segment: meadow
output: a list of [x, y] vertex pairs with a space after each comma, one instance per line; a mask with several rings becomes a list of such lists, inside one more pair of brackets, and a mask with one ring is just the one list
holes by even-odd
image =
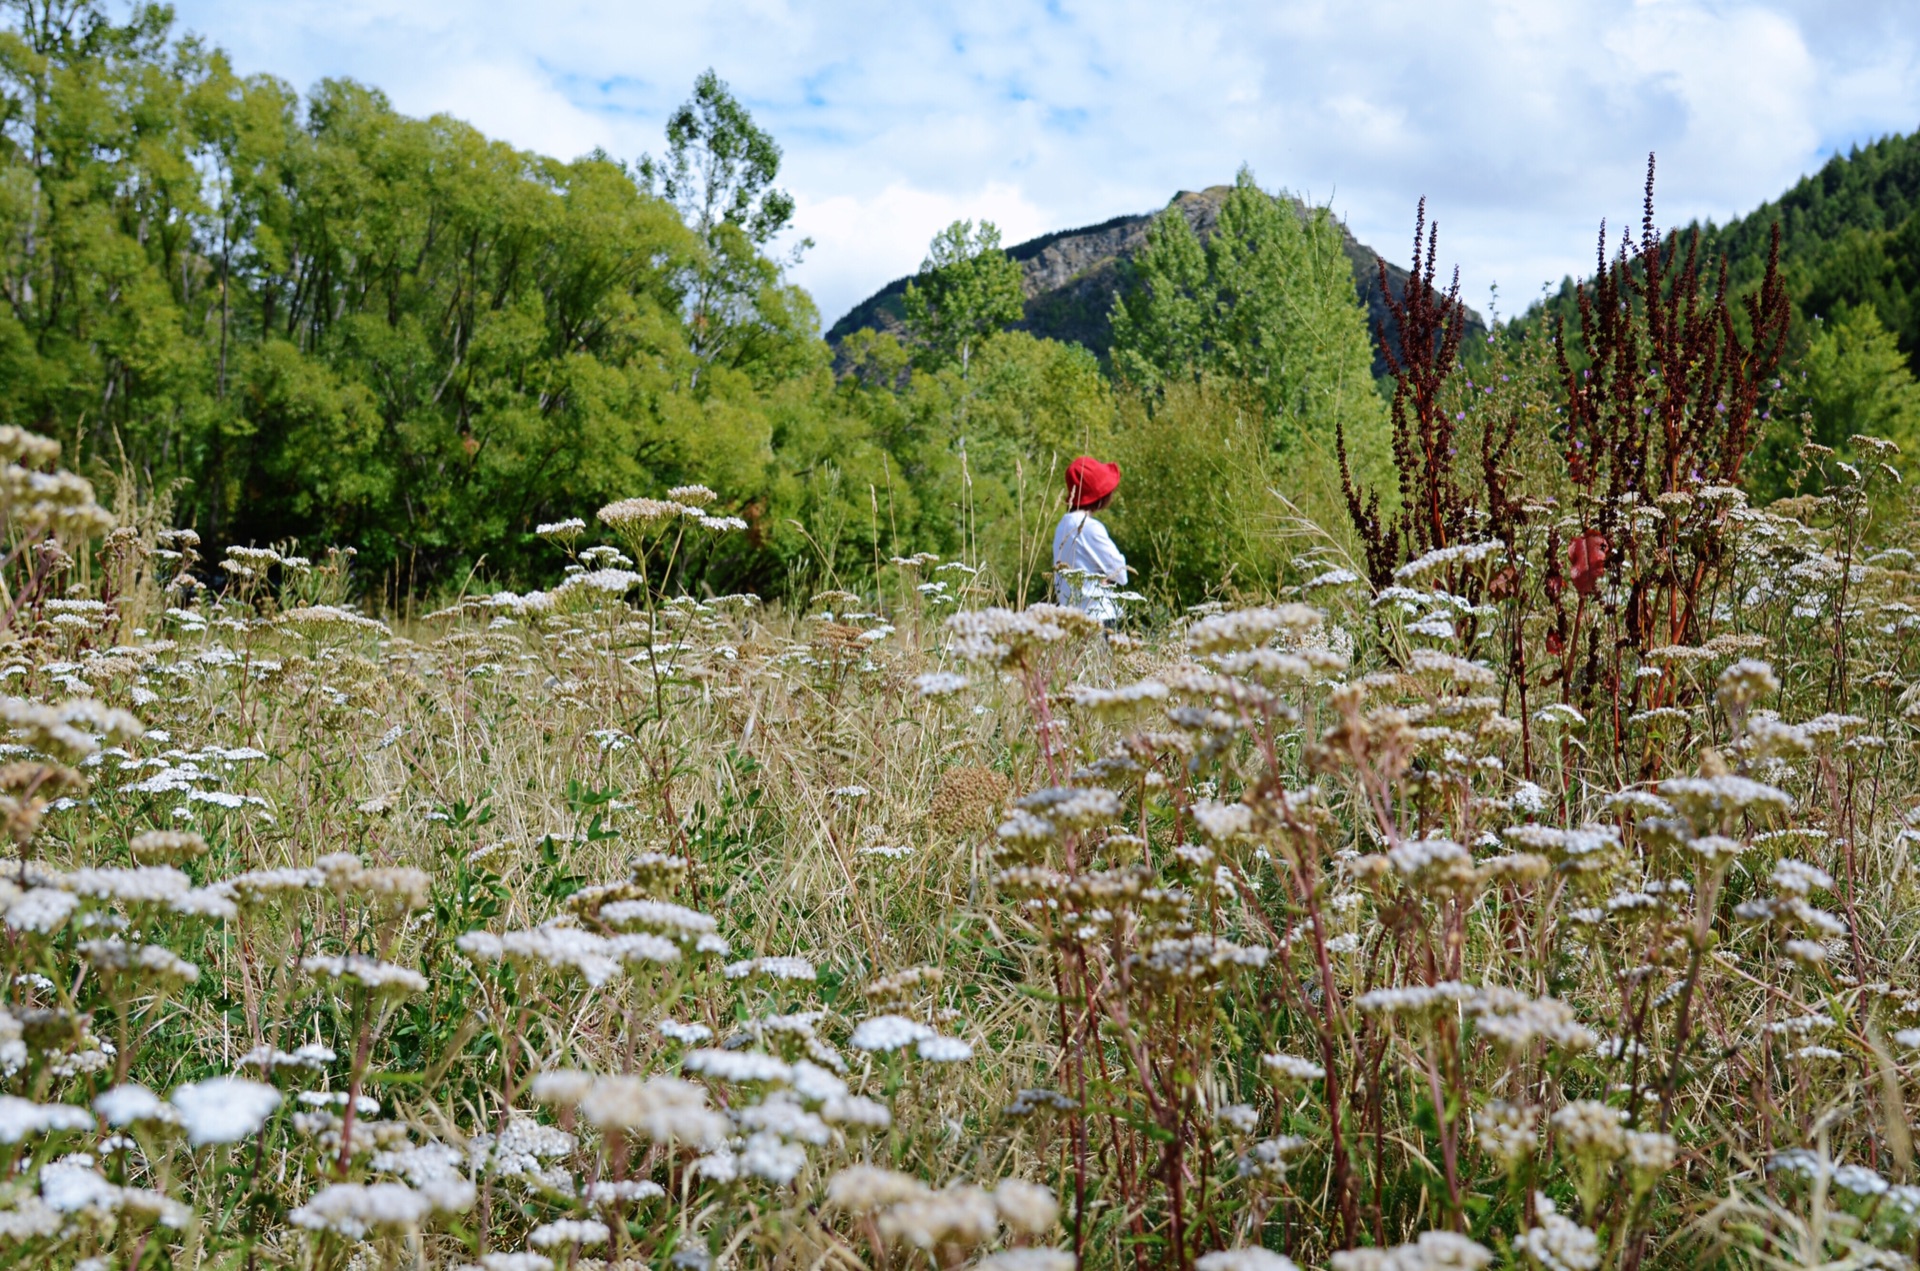
[[[778, 145], [711, 69], [670, 121], [660, 157], [559, 160], [514, 149], [451, 117], [407, 118], [375, 87], [248, 75], [159, 6], [0, 4], [0, 821], [0, 1266], [87, 1271], [1321, 1271], [1911, 1268], [1920, 1251], [1914, 1124], [1920, 1074], [1920, 586], [1911, 483], [1920, 473], [1920, 137], [1859, 147], [1730, 226], [1657, 227], [1651, 156], [1639, 233], [1601, 230], [1594, 274], [1486, 326], [1464, 307], [1421, 203], [1408, 274], [1391, 273], [1331, 215], [1253, 179], [1182, 196], [1051, 291], [986, 221], [941, 230], [890, 321], [830, 337], [798, 285]], [[1062, 471], [1081, 452], [1125, 466], [1112, 529], [1141, 574], [1115, 629], [1042, 602]]]
[[[1648, 493], [1602, 494], [1637, 388], [1607, 406], [1592, 463], [1555, 495], [1515, 494], [1496, 463], [1409, 480], [1402, 504], [1481, 531], [1398, 552], [1377, 522], [1363, 562], [1302, 526], [1293, 586], [1113, 632], [1046, 603], [1013, 610], [988, 569], [927, 554], [892, 559], [867, 586], [785, 606], [682, 590], [688, 563], [746, 527], [697, 485], [543, 526], [553, 584], [376, 620], [354, 608], [353, 552], [236, 546], [202, 561], [198, 537], [132, 505], [108, 512], [44, 437], [0, 429], [8, 520], [1, 795], [13, 857], [0, 884], [7, 989], [0, 1021], [0, 1241], [9, 1265], [88, 1268], [949, 1268], [1192, 1267], [1200, 1270], [1908, 1266], [1920, 1240], [1912, 1135], [1920, 998], [1913, 974], [1920, 590], [1893, 446], [1856, 436], [1857, 463], [1805, 446], [1822, 492], [1760, 506], [1683, 454]], [[1443, 419], [1411, 368], [1393, 414], [1409, 447]]]

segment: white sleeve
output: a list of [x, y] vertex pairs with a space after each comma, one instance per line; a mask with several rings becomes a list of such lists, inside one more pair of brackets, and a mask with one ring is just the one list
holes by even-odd
[[1093, 570], [1113, 584], [1125, 584], [1127, 576], [1127, 565], [1124, 557], [1113, 542], [1105, 526], [1090, 516], [1083, 524], [1081, 534], [1081, 546], [1092, 563]]

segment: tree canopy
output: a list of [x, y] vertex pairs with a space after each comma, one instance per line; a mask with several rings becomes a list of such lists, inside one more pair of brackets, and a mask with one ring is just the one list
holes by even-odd
[[928, 365], [957, 363], [963, 376], [968, 373], [973, 350], [985, 338], [1020, 319], [1023, 300], [1020, 269], [1000, 247], [1000, 231], [992, 222], [982, 221], [976, 228], [972, 221], [956, 221], [934, 238], [916, 279], [907, 284], [903, 302], [906, 325]]
[[[1683, 238], [1699, 233], [1701, 259], [1726, 258], [1732, 288], [1744, 292], [1756, 286], [1765, 269], [1774, 227], [1779, 226], [1781, 262], [1794, 306], [1796, 350], [1804, 351], [1814, 336], [1813, 320], [1836, 318], [1844, 307], [1872, 304], [1881, 323], [1893, 332], [1910, 368], [1920, 373], [1920, 133], [1887, 137], [1833, 156], [1817, 171], [1799, 181], [1779, 197], [1724, 225], [1694, 223], [1680, 229]], [[1573, 322], [1575, 282], [1570, 277], [1539, 308]]]
[[598, 154], [568, 163], [518, 151], [448, 117], [405, 118], [376, 89], [324, 80], [305, 99], [272, 78], [236, 76], [222, 53], [170, 36], [166, 10], [147, 6], [116, 24], [99, 4], [10, 5], [11, 28], [0, 33], [0, 281], [0, 413], [68, 440], [72, 452], [176, 495], [186, 515], [214, 537], [242, 540], [296, 536], [354, 541], [374, 568], [406, 561], [428, 580], [483, 558], [507, 570], [536, 545], [533, 526], [663, 482], [702, 480], [752, 500], [768, 489], [777, 421], [800, 385], [811, 410], [831, 402], [813, 304], [760, 247], [791, 218], [791, 200], [771, 187], [779, 152], [710, 73], [673, 120], [659, 194], [638, 173]]
[[1156, 392], [1172, 383], [1208, 378], [1250, 390], [1265, 404], [1275, 448], [1284, 450], [1289, 438], [1330, 434], [1339, 420], [1352, 431], [1376, 427], [1381, 413], [1371, 371], [1372, 351], [1365, 310], [1357, 298], [1338, 226], [1325, 209], [1307, 209], [1260, 189], [1251, 172], [1243, 167], [1204, 243], [1177, 206], [1158, 216], [1132, 266], [1131, 286], [1115, 301], [1112, 362], [1118, 378]]

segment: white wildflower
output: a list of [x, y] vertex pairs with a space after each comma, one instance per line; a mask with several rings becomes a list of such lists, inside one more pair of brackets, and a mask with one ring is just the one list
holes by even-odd
[[1212, 1252], [1201, 1256], [1193, 1263], [1197, 1271], [1298, 1271], [1296, 1264], [1284, 1256], [1259, 1247], [1243, 1247]]
[[282, 1095], [273, 1087], [238, 1077], [216, 1077], [181, 1087], [172, 1094], [171, 1101], [180, 1114], [192, 1146], [236, 1142], [255, 1133], [280, 1104]]
[[44, 934], [51, 933], [62, 925], [78, 904], [78, 897], [67, 891], [44, 887], [35, 887], [19, 895], [7, 908], [5, 916], [6, 925], [16, 930]]
[[785, 1141], [777, 1134], [761, 1131], [750, 1135], [738, 1155], [739, 1165], [749, 1175], [782, 1186], [790, 1184], [807, 1162], [805, 1148]]
[[1277, 1082], [1306, 1082], [1320, 1080], [1325, 1077], [1325, 1068], [1318, 1063], [1283, 1053], [1269, 1053], [1262, 1056], [1262, 1065]]
[[792, 1080], [791, 1065], [772, 1056], [757, 1052], [713, 1049], [695, 1049], [682, 1058], [682, 1069], [723, 1083], [744, 1084], [766, 1083], [785, 1084]]
[[288, 1219], [298, 1226], [359, 1240], [374, 1233], [396, 1234], [416, 1230], [436, 1211], [458, 1212], [472, 1205], [474, 1189], [469, 1185], [418, 1190], [400, 1182], [365, 1183], [336, 1183], [325, 1187], [304, 1205], [289, 1212]]
[[1190, 625], [1186, 634], [1188, 649], [1201, 656], [1229, 653], [1263, 646], [1282, 634], [1301, 636], [1318, 628], [1324, 623], [1324, 615], [1318, 610], [1305, 605], [1291, 604], [1282, 606], [1236, 610], [1202, 617]]
[[675, 1141], [702, 1147], [723, 1142], [729, 1127], [725, 1117], [706, 1107], [706, 1093], [701, 1087], [678, 1078], [662, 1076], [647, 1078], [621, 1075], [598, 1078], [579, 1103], [579, 1112], [589, 1123], [604, 1130], [618, 1129], [631, 1131], [657, 1142]]
[[817, 970], [808, 959], [795, 956], [773, 956], [755, 958], [728, 964], [723, 971], [728, 979], [738, 979], [757, 974], [778, 980], [800, 980], [811, 981], [817, 979]]
[[1000, 1181], [992, 1190], [994, 1205], [1007, 1229], [1023, 1236], [1040, 1237], [1052, 1232], [1059, 1221], [1060, 1205], [1052, 1189], [1024, 1180], [1009, 1178]]
[[828, 1204], [842, 1211], [858, 1215], [868, 1214], [891, 1205], [929, 1195], [931, 1190], [923, 1181], [911, 1175], [870, 1165], [857, 1164], [841, 1170], [828, 1180], [826, 1194]]
[[971, 1044], [959, 1038], [940, 1036], [922, 1038], [916, 1045], [916, 1054], [922, 1060], [935, 1063], [953, 1063], [971, 1060], [974, 1052]]
[[610, 1229], [606, 1224], [595, 1220], [559, 1220], [534, 1228], [527, 1237], [529, 1243], [541, 1248], [551, 1248], [570, 1245], [579, 1246], [597, 1246], [606, 1242], [610, 1236]]
[[658, 1026], [659, 1032], [668, 1039], [682, 1044], [695, 1045], [711, 1039], [713, 1035], [712, 1029], [701, 1023], [683, 1023], [671, 1020], [662, 1020]]
[[95, 1111], [108, 1125], [122, 1127], [141, 1122], [175, 1123], [180, 1116], [173, 1107], [161, 1101], [157, 1095], [145, 1086], [130, 1083], [112, 1088], [97, 1096], [92, 1103]]
[[943, 1246], [977, 1246], [994, 1237], [1000, 1218], [989, 1194], [978, 1186], [960, 1185], [902, 1201], [882, 1212], [876, 1225], [883, 1240], [890, 1245], [905, 1244], [928, 1252]]
[[317, 979], [343, 980], [359, 985], [379, 997], [399, 997], [428, 991], [429, 984], [425, 976], [411, 969], [362, 955], [350, 954], [338, 956], [308, 956], [301, 961], [300, 968], [304, 973]]
[[965, 676], [949, 672], [929, 672], [916, 677], [915, 682], [916, 689], [922, 697], [931, 698], [949, 696], [968, 687], [971, 681]]
[[935, 1031], [927, 1026], [899, 1015], [880, 1015], [863, 1020], [855, 1029], [847, 1044], [856, 1049], [873, 1052], [888, 1052], [937, 1037]]
[[1597, 1234], [1558, 1213], [1551, 1200], [1541, 1194], [1536, 1194], [1535, 1205], [1540, 1224], [1523, 1233], [1516, 1241], [1516, 1247], [1544, 1271], [1593, 1271], [1601, 1264]]
[[61, 1132], [84, 1131], [93, 1128], [93, 1118], [85, 1109], [62, 1104], [42, 1105], [12, 1095], [0, 1095], [0, 1143], [17, 1144], [29, 1136]]
[[1074, 1271], [1079, 1264], [1070, 1250], [1045, 1247], [1022, 1247], [988, 1255], [973, 1265], [974, 1271]]
[[1333, 1253], [1330, 1258], [1331, 1271], [1478, 1271], [1492, 1261], [1492, 1252], [1466, 1236], [1444, 1231], [1429, 1231], [1421, 1234], [1414, 1242], [1383, 1248], [1362, 1248]]

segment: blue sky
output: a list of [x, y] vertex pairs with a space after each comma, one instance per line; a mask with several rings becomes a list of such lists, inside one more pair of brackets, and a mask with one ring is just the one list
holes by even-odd
[[1263, 183], [1330, 203], [1363, 241], [1397, 260], [1407, 255], [1415, 202], [1424, 194], [1441, 226], [1442, 257], [1459, 264], [1468, 301], [1483, 309], [1494, 282], [1509, 313], [1564, 275], [1590, 267], [1597, 222], [1635, 223], [1646, 152], [1659, 152], [1661, 221], [1740, 215], [1851, 144], [1920, 127], [1920, 1], [1903, 0], [1251, 0], [1247, 2], [1030, 0], [659, 3], [655, 0], [176, 0], [180, 24], [229, 50], [239, 71], [277, 74], [303, 90], [324, 76], [349, 76], [380, 87], [409, 114], [451, 113], [519, 146], [568, 158], [598, 146], [624, 158], [659, 149], [665, 117], [712, 65], [786, 149], [782, 182], [798, 199], [797, 230], [816, 241], [794, 276], [813, 292], [827, 324], [878, 286], [916, 268], [933, 233], [957, 217], [994, 219], [1008, 241], [1160, 206], [1176, 191], [1229, 181], [1244, 161]]

